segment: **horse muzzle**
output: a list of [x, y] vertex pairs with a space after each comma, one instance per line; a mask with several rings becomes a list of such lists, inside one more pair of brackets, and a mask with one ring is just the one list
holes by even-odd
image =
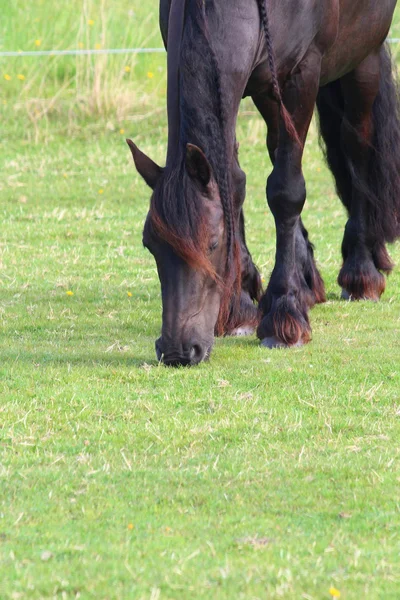
[[156, 356], [158, 361], [161, 362], [167, 366], [193, 366], [197, 365], [201, 362], [208, 359], [211, 351], [211, 345], [192, 341], [184, 344], [165, 344], [161, 336], [155, 343]]

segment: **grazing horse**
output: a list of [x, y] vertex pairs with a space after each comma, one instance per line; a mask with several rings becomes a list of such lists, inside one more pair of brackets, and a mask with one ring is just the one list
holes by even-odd
[[[210, 0], [160, 0], [160, 27], [168, 53], [168, 149], [165, 169], [158, 166], [128, 139], [136, 168], [153, 191], [142, 240], [156, 260], [162, 295], [162, 335], [156, 343], [157, 357], [170, 365], [194, 365], [209, 356], [215, 334], [237, 334], [257, 327], [257, 333], [264, 347], [298, 346], [311, 340], [308, 308], [325, 300], [324, 286], [314, 260], [313, 248], [300, 216], [307, 196], [302, 169], [303, 149], [315, 106], [318, 110], [321, 136], [326, 149], [326, 159], [335, 179], [337, 191], [349, 214], [342, 245], [343, 263], [338, 279], [344, 298], [378, 300], [385, 288], [385, 276], [393, 268], [385, 244], [400, 237], [400, 134], [399, 105], [390, 56], [385, 43], [397, 0]], [[239, 165], [235, 128], [241, 98], [251, 96], [268, 128], [267, 145], [273, 168], [267, 182], [267, 199], [276, 223], [276, 260], [267, 289], [262, 296], [260, 277], [246, 245], [243, 211], [246, 177]]]

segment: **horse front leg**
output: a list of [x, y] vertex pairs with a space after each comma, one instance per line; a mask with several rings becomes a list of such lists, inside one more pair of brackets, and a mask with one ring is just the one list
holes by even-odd
[[260, 302], [262, 319], [256, 332], [263, 345], [270, 348], [300, 345], [308, 342], [312, 336], [308, 316], [308, 309], [313, 303], [310, 288], [305, 281], [307, 253], [302, 251], [308, 241], [304, 238], [300, 216], [306, 199], [306, 189], [302, 169], [303, 148], [312, 116], [319, 85], [320, 57], [317, 52], [310, 51], [286, 85], [283, 91], [284, 102], [291, 116], [302, 145], [290, 137], [283, 123], [280, 123], [277, 147], [273, 159], [273, 170], [267, 182], [267, 195], [268, 203], [275, 220], [276, 230], [276, 250], [275, 265], [266, 291]]

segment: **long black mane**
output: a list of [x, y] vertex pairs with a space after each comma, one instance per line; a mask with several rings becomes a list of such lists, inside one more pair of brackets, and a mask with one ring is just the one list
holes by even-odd
[[201, 0], [186, 2], [186, 13], [179, 68], [180, 76], [179, 112], [180, 116], [179, 142], [176, 155], [167, 167], [153, 194], [150, 212], [153, 223], [160, 235], [173, 246], [176, 251], [187, 263], [213, 273], [207, 254], [204, 218], [201, 209], [201, 203], [196, 202], [197, 187], [185, 170], [185, 155], [187, 143], [195, 144], [202, 149], [211, 165], [218, 188], [224, 214], [227, 250], [226, 271], [225, 283], [234, 284], [230, 275], [234, 272], [236, 228], [230, 178], [231, 166], [227, 156], [227, 143], [223, 88], [220, 69], [207, 32], [207, 13], [213, 10], [213, 5], [208, 3], [206, 8]]

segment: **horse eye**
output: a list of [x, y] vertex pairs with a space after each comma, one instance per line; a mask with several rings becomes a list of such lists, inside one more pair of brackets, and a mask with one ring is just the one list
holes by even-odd
[[217, 241], [213, 243], [209, 246], [209, 252], [213, 252], [218, 246], [218, 241]]

